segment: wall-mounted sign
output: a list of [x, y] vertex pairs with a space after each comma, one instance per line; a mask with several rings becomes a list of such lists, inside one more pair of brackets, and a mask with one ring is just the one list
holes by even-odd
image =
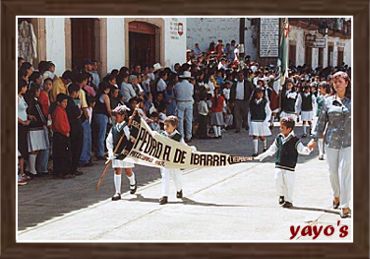
[[178, 23], [178, 33], [181, 37], [183, 34], [183, 24], [182, 23]]
[[279, 47], [279, 18], [261, 18], [260, 21], [260, 43], [259, 56], [262, 57], [278, 57]]
[[307, 47], [316, 48], [325, 48], [326, 46], [326, 38], [324, 37], [312, 34], [306, 34], [305, 37], [305, 43]]
[[179, 19], [177, 18], [170, 18], [169, 23], [169, 29], [170, 39], [175, 40], [179, 40], [182, 35], [183, 35], [184, 31], [184, 27], [183, 23], [179, 22]]

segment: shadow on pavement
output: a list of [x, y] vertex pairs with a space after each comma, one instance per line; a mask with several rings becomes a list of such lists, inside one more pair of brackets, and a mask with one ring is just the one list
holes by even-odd
[[328, 213], [339, 215], [341, 214], [339, 213], [341, 212], [332, 210], [320, 208], [301, 207], [299, 207], [293, 206], [293, 207], [289, 209], [299, 210], [316, 211], [318, 211]]
[[[194, 205], [198, 206], [217, 207], [256, 207], [258, 206], [240, 205], [234, 205], [222, 204], [206, 203], [195, 201], [191, 199], [184, 197], [183, 196], [182, 201], [177, 201], [175, 202], [169, 201], [168, 204], [175, 204]], [[158, 203], [159, 201], [159, 199], [151, 198], [147, 198], [141, 195], [142, 194], [137, 194], [137, 196], [138, 197], [129, 199], [128, 201], [136, 201], [145, 202]]]

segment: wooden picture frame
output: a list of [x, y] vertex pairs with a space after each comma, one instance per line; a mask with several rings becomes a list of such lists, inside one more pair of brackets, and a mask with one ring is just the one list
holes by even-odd
[[[19, 1], [3, 0], [0, 5], [2, 14], [1, 23], [1, 57], [1, 169], [1, 257], [12, 258], [84, 258], [101, 257], [134, 258], [165, 257], [170, 256], [174, 258], [219, 258], [227, 256], [231, 258], [271, 258], [275, 257], [286, 258], [368, 258], [369, 248], [369, 103], [369, 2], [365, 0], [344, 1], [346, 0], [312, 2], [307, 0], [289, 1], [282, 3], [272, 0], [260, 2], [252, 1], [215, 1], [211, 2], [190, 0], [169, 2], [159, 1], [118, 2], [113, 0], [87, 2], [82, 0], [68, 1], [19, 0]], [[215, 243], [211, 244], [173, 243], [169, 244], [141, 243], [120, 244], [98, 243], [75, 243], [64, 244], [60, 243], [28, 244], [16, 243], [15, 222], [16, 218], [15, 197], [16, 185], [15, 180], [16, 116], [14, 89], [16, 76], [16, 37], [16, 15], [208, 15], [353, 15], [353, 59], [353, 85], [356, 89], [354, 97], [354, 124], [353, 131], [354, 141], [353, 145], [354, 155], [354, 213], [353, 223], [354, 242], [345, 244], [325, 243], [282, 243]]]

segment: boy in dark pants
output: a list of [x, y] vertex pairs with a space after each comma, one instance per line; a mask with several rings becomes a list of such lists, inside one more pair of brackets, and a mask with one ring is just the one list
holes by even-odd
[[68, 88], [69, 95], [66, 110], [71, 129], [70, 135], [71, 147], [72, 161], [71, 170], [71, 174], [76, 175], [80, 175], [84, 174], [76, 169], [78, 169], [79, 161], [82, 149], [83, 131], [80, 118], [81, 118], [82, 112], [79, 107], [75, 104], [75, 100], [78, 100], [79, 92], [80, 89], [78, 85], [74, 84], [70, 84]]
[[54, 111], [52, 115], [53, 144], [53, 170], [57, 177], [64, 179], [72, 178], [75, 176], [71, 174], [70, 175], [72, 159], [70, 139], [70, 126], [67, 115], [66, 110], [67, 105], [68, 101], [68, 96], [64, 94], [58, 94], [57, 98], [57, 106]]
[[276, 138], [274, 142], [267, 151], [255, 157], [255, 160], [259, 160], [261, 161], [267, 157], [276, 154], [275, 161], [275, 176], [277, 192], [279, 196], [279, 203], [282, 207], [287, 208], [293, 207], [293, 191], [295, 174], [294, 173], [298, 157], [298, 154], [309, 155], [312, 150], [305, 146], [300, 142], [299, 138], [294, 135], [294, 129], [295, 123], [293, 118], [289, 117], [283, 117], [280, 122], [280, 134]]

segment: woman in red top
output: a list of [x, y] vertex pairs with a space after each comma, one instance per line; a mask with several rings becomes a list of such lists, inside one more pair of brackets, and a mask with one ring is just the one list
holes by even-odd
[[68, 102], [68, 96], [62, 93], [57, 95], [57, 106], [54, 111], [52, 115], [53, 144], [53, 170], [57, 177], [64, 179], [75, 177], [71, 173], [72, 156], [71, 152], [70, 133], [70, 126], [65, 108], [66, 109]]
[[219, 94], [219, 87], [216, 87], [214, 91], [214, 97], [212, 98], [211, 117], [211, 126], [212, 124], [214, 130], [215, 138], [222, 138], [221, 128], [224, 124], [223, 110], [225, 106], [225, 100], [223, 96]]

